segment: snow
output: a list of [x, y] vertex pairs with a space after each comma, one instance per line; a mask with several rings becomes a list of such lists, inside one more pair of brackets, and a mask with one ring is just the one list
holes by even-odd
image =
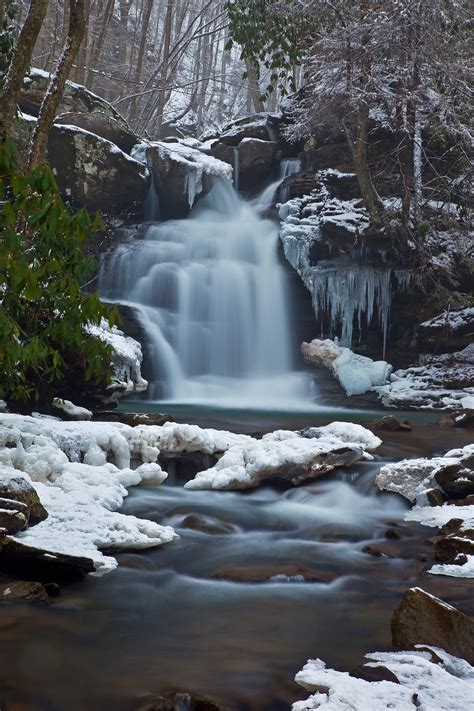
[[181, 164], [187, 170], [187, 177], [185, 189], [187, 194], [189, 207], [192, 208], [196, 199], [203, 191], [203, 176], [212, 176], [226, 180], [231, 182], [233, 170], [231, 166], [186, 143], [180, 142], [170, 143], [158, 141], [154, 142], [137, 144], [132, 151], [132, 157], [142, 163], [147, 164], [147, 151], [149, 147], [158, 149], [161, 158], [166, 162], [175, 162]]
[[[462, 523], [461, 528], [455, 534], [457, 538], [462, 538], [463, 532], [474, 529], [474, 505], [454, 505], [447, 503], [441, 506], [430, 506], [426, 496], [426, 491], [440, 488], [435, 479], [436, 473], [443, 467], [454, 465], [462, 465], [474, 456], [474, 443], [462, 448], [448, 451], [443, 457], [426, 458], [407, 460], [383, 466], [375, 480], [376, 485], [381, 489], [399, 494], [416, 504], [405, 516], [405, 520], [414, 521], [429, 527], [442, 527], [452, 519], [460, 519]], [[468, 555], [466, 564], [460, 565], [443, 563], [432, 566], [430, 573], [459, 577], [474, 578], [474, 555]]]
[[474, 344], [470, 344], [461, 351], [437, 356], [429, 355], [422, 357], [420, 365], [397, 371], [391, 375], [391, 382], [378, 388], [377, 391], [384, 405], [399, 408], [414, 407], [430, 410], [459, 410], [465, 408], [469, 409], [474, 395]]
[[214, 467], [196, 474], [194, 479], [185, 484], [185, 488], [194, 489], [243, 489], [257, 486], [263, 480], [270, 477], [278, 476], [288, 479], [294, 483], [323, 474], [332, 470], [337, 466], [342, 466], [370, 456], [366, 450], [373, 450], [381, 444], [381, 440], [361, 426], [344, 423], [333, 423], [328, 426], [306, 430], [302, 432], [278, 431], [266, 435], [260, 440], [252, 439], [229, 447]]
[[474, 324], [474, 307], [468, 307], [470, 308], [456, 309], [443, 312], [437, 316], [420, 324], [420, 327], [428, 331], [433, 330], [446, 329], [450, 332], [455, 332], [467, 326]]
[[60, 398], [55, 398], [52, 402], [52, 406], [60, 410], [74, 419], [79, 420], [90, 420], [93, 414], [92, 412], [86, 408], [74, 405], [71, 401]]
[[366, 393], [374, 387], [382, 385], [388, 381], [392, 368], [386, 361], [374, 361], [367, 357], [355, 354], [351, 349], [340, 346], [330, 339], [322, 340], [315, 339], [309, 343], [302, 343], [302, 350], [305, 360], [316, 365], [328, 368], [339, 382], [348, 396]]
[[109, 344], [113, 350], [112, 363], [114, 370], [114, 374], [112, 386], [114, 390], [118, 387], [111, 399], [113, 400], [135, 392], [140, 392], [147, 389], [148, 383], [141, 375], [141, 365], [143, 357], [140, 343], [133, 338], [125, 336], [123, 332], [115, 326], [110, 327], [106, 320], [102, 319], [100, 326], [88, 325], [88, 332]]
[[291, 707], [295, 711], [322, 708], [326, 711], [381, 711], [385, 709], [395, 711], [414, 711], [414, 697], [419, 711], [471, 711], [474, 692], [474, 668], [465, 660], [454, 657], [440, 648], [424, 646], [414, 651], [372, 653], [367, 655], [368, 667], [384, 666], [397, 677], [399, 684], [389, 681], [370, 682], [351, 676], [346, 672], [329, 669], [321, 659], [310, 660], [294, 678], [305, 690], [317, 692], [304, 701], [297, 702]]

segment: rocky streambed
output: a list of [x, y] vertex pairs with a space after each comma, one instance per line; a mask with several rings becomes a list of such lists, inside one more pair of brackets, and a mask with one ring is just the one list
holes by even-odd
[[[256, 436], [244, 438], [240, 435], [173, 424], [148, 429], [148, 446], [159, 445], [160, 455], [155, 465], [155, 479], [131, 488], [119, 512], [105, 515], [120, 517], [110, 524], [109, 541], [115, 534], [114, 548], [91, 554], [99, 568], [115, 557], [119, 565], [109, 574], [55, 587], [50, 573], [45, 593], [27, 604], [7, 594], [0, 605], [0, 631], [5, 653], [1, 662], [1, 709], [101, 709], [214, 708], [243, 709], [286, 709], [306, 693], [292, 680], [309, 658], [320, 657], [329, 667], [351, 669], [361, 664], [365, 653], [392, 649], [390, 619], [406, 590], [418, 586], [472, 615], [472, 580], [427, 572], [436, 562], [435, 530], [406, 519], [411, 504], [396, 494], [379, 492], [373, 482], [383, 466], [388, 470], [403, 458], [433, 457], [470, 443], [469, 430], [417, 426], [411, 431], [366, 431], [364, 447], [376, 444], [378, 434], [384, 443], [375, 448], [374, 461], [363, 456], [293, 485], [279, 475], [245, 491], [200, 490], [183, 486], [216, 462], [210, 446], [227, 446], [227, 455], [243, 446], [248, 465], [251, 448], [259, 452], [264, 444], [286, 441], [280, 435], [261, 440], [262, 427], [257, 420], [246, 423]], [[113, 501], [105, 502], [105, 480], [90, 482], [91, 468], [107, 466], [113, 481], [121, 440], [104, 440], [105, 427], [98, 439], [86, 431], [100, 430], [95, 423], [62, 423], [42, 420], [36, 446], [24, 434], [24, 469], [48, 437], [65, 448], [54, 428], [80, 452], [83, 462], [56, 461], [56, 473], [37, 489], [69, 489], [77, 507], [89, 506], [92, 487], [96, 506], [113, 508]], [[172, 530], [180, 537], [147, 550], [123, 550], [124, 519], [133, 527], [145, 526], [148, 534]], [[143, 427], [118, 426], [114, 430], [128, 442], [129, 449], [145, 457]], [[94, 516], [75, 531], [75, 538], [89, 541]], [[109, 450], [109, 464], [99, 464], [93, 445]], [[78, 500], [78, 481], [86, 483], [89, 474], [88, 502]], [[354, 447], [354, 425], [343, 424], [346, 435]], [[158, 487], [157, 468], [168, 471], [168, 478]], [[3, 572], [3, 590], [11, 588], [12, 577]], [[26, 531], [40, 531], [46, 521]], [[97, 532], [92, 538], [104, 550]], [[162, 700], [179, 693], [172, 703]]]

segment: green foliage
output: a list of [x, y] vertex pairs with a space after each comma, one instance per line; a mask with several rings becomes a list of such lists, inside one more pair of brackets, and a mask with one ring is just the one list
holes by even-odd
[[2, 86], [11, 61], [14, 43], [14, 30], [12, 22], [16, 16], [18, 8], [16, 3], [9, 0], [6, 0], [4, 10], [4, 15], [1, 19], [0, 34], [0, 87]]
[[283, 96], [286, 92], [286, 86], [290, 86], [291, 90], [295, 90], [293, 75], [293, 69], [301, 63], [306, 51], [304, 39], [304, 35], [307, 30], [308, 18], [296, 15], [279, 0], [228, 0], [225, 5], [229, 19], [229, 32], [231, 38], [226, 47], [229, 51], [236, 42], [242, 49], [241, 58], [250, 60], [255, 66], [258, 74], [259, 62], [271, 71], [271, 80], [266, 90], [267, 95], [273, 91], [275, 84], [279, 83]]
[[[86, 324], [99, 324], [107, 314], [97, 295], [82, 293], [81, 286], [94, 270], [94, 262], [84, 255], [82, 247], [87, 234], [102, 227], [99, 218], [92, 219], [84, 209], [72, 215], [61, 199], [51, 170], [46, 165], [39, 166], [26, 176], [13, 170], [14, 148], [10, 141], [0, 146], [0, 397], [17, 402], [49, 402], [52, 397], [61, 395], [73, 386], [81, 390], [88, 384], [106, 385], [111, 380], [111, 348], [101, 341], [86, 334]], [[116, 316], [113, 312], [108, 318], [110, 324]]]

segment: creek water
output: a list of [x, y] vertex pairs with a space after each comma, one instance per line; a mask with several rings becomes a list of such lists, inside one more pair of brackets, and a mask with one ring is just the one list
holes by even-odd
[[[0, 669], [0, 705], [2, 711], [137, 710], [163, 693], [177, 691], [210, 696], [234, 711], [288, 709], [291, 702], [304, 695], [292, 679], [308, 658], [320, 656], [333, 666], [350, 667], [360, 663], [365, 652], [390, 648], [390, 617], [404, 590], [417, 584], [469, 613], [474, 613], [470, 582], [425, 573], [433, 559], [433, 547], [425, 542], [434, 530], [402, 522], [407, 506], [396, 496], [376, 494], [371, 481], [382, 462], [409, 456], [432, 455], [466, 442], [463, 432], [419, 426], [411, 433], [384, 433], [384, 443], [375, 462], [362, 463], [325, 478], [293, 488], [275, 482], [247, 492], [199, 492], [182, 489], [182, 485], [203, 462], [179, 461], [165, 463], [171, 476], [163, 486], [132, 488], [123, 511], [175, 526], [181, 538], [167, 546], [144, 552], [118, 554], [120, 567], [111, 574], [64, 587], [62, 596], [47, 607], [21, 606], [0, 607], [2, 662]], [[387, 552], [394, 557], [374, 557], [362, 551], [366, 544], [389, 543]], [[386, 541], [385, 532], [394, 528], [402, 538]], [[249, 421], [249, 428], [259, 430], [259, 421]]]

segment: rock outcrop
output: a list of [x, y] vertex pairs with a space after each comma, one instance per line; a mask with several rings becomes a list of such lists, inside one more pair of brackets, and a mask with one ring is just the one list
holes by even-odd
[[[59, 105], [55, 123], [80, 127], [112, 142], [124, 152], [129, 153], [137, 142], [137, 138], [129, 128], [120, 113], [108, 102], [81, 85], [67, 81], [62, 99]], [[22, 111], [29, 115], [37, 117], [50, 80], [50, 75], [45, 71], [33, 68], [25, 78], [19, 100], [19, 105]]]
[[[84, 207], [93, 211], [97, 210], [116, 216], [120, 214], [142, 214], [143, 205], [149, 190], [150, 178], [148, 168], [119, 149], [115, 144], [88, 131], [74, 126], [54, 124], [48, 138], [47, 159], [51, 166], [63, 198], [68, 201], [75, 207]], [[26, 156], [36, 121], [34, 117], [23, 115], [17, 119], [13, 133], [13, 137], [21, 155]]]

